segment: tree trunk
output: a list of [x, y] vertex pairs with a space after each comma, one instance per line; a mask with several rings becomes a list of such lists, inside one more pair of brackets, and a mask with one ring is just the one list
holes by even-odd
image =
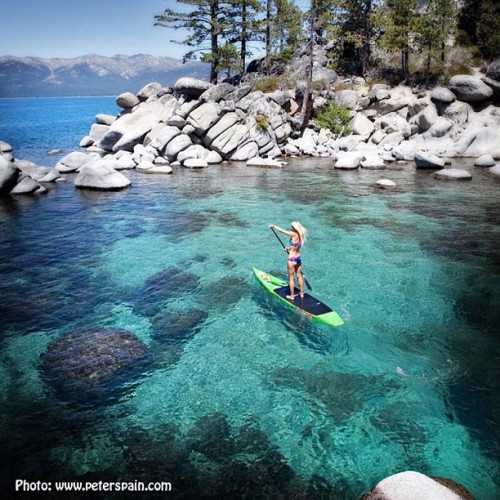
[[371, 29], [369, 18], [371, 11], [371, 0], [366, 0], [365, 4], [364, 17], [364, 29], [362, 51], [362, 75], [365, 79], [369, 71], [370, 61], [370, 51]]
[[218, 77], [219, 56], [218, 39], [218, 33], [217, 18], [219, 10], [218, 0], [211, 0], [211, 9], [210, 14], [212, 23], [211, 32], [211, 47], [212, 57], [210, 73], [210, 82], [216, 84]]
[[307, 69], [306, 80], [306, 84], [300, 117], [301, 127], [302, 130], [306, 128], [310, 119], [312, 107], [312, 98], [311, 94], [314, 57], [313, 50], [314, 36], [315, 13], [311, 5], [311, 24], [310, 29], [309, 52], [309, 63]]
[[241, 74], [245, 73], [246, 65], [245, 66], [246, 54], [247, 30], [247, 5], [245, 0], [242, 2], [241, 21], [241, 48], [240, 52], [241, 64]]
[[271, 26], [272, 4], [272, 0], [267, 0], [266, 19], [266, 59], [267, 75], [270, 76], [271, 52]]

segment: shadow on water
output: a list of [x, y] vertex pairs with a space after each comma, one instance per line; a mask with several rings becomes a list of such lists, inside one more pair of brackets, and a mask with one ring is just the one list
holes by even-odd
[[341, 327], [336, 328], [325, 325], [318, 324], [307, 318], [287, 308], [280, 303], [266, 291], [259, 287], [254, 290], [252, 297], [259, 306], [262, 315], [267, 319], [271, 321], [278, 321], [284, 328], [292, 333], [303, 346], [321, 355], [346, 355], [349, 351], [349, 346], [347, 338]]

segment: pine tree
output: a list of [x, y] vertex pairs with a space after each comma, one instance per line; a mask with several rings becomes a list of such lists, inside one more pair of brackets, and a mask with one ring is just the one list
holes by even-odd
[[210, 59], [211, 64], [210, 81], [216, 83], [219, 64], [219, 40], [223, 33], [227, 28], [227, 18], [221, 8], [222, 3], [218, 0], [177, 0], [178, 3], [191, 6], [192, 10], [188, 12], [175, 11], [171, 9], [167, 8], [162, 15], [155, 16], [155, 26], [162, 26], [176, 29], [179, 28], [190, 30], [190, 35], [181, 43], [193, 48], [184, 55], [184, 60], [192, 59], [196, 58], [196, 53], [200, 52], [204, 53], [209, 52], [210, 56], [205, 56], [206, 59]]
[[409, 61], [411, 46], [415, 34], [418, 30], [418, 23], [417, 0], [387, 0], [385, 8], [381, 10], [379, 19], [382, 19], [383, 32], [381, 42], [388, 50], [401, 53], [401, 70], [404, 81], [407, 82], [409, 78]]
[[491, 60], [500, 57], [500, 31], [498, 27], [500, 24], [500, 2], [497, 0], [464, 0], [459, 17], [459, 28], [467, 33], [473, 43], [477, 45], [481, 53], [486, 59]]
[[378, 0], [339, 0], [339, 19], [338, 36], [342, 41], [342, 48], [344, 53], [350, 49], [354, 52], [359, 60], [362, 75], [364, 76], [369, 72], [371, 51], [371, 46], [374, 30], [372, 19], [375, 10], [378, 4]]
[[445, 54], [446, 42], [449, 36], [455, 31], [457, 18], [456, 0], [428, 0], [422, 13], [420, 21], [419, 38], [420, 43], [426, 53], [426, 67], [425, 72], [427, 81], [429, 80], [431, 71], [431, 64], [433, 59], [439, 59], [442, 65], [445, 61]]
[[245, 70], [247, 56], [251, 55], [248, 49], [248, 43], [254, 41], [259, 40], [260, 36], [260, 23], [257, 17], [261, 7], [258, 0], [228, 0], [229, 6], [227, 18], [231, 21], [228, 35], [230, 43], [239, 43], [240, 48], [239, 56], [242, 74]]

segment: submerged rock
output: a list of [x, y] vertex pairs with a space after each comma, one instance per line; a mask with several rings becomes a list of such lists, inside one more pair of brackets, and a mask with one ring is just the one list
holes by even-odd
[[96, 327], [86, 329], [76, 330], [65, 334], [50, 344], [45, 353], [41, 355], [42, 361], [42, 367], [50, 382], [57, 387], [78, 397], [81, 390], [85, 392], [97, 387], [103, 386], [116, 379], [121, 372], [146, 356], [147, 348], [133, 333], [121, 329]]

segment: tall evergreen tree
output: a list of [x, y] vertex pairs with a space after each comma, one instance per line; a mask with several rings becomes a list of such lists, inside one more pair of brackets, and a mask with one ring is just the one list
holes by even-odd
[[445, 51], [447, 39], [455, 31], [457, 19], [456, 0], [428, 0], [421, 14], [419, 34], [420, 44], [426, 54], [426, 66], [425, 70], [426, 78], [428, 82], [431, 71], [431, 64], [433, 59], [439, 59], [442, 65], [445, 61]]
[[188, 12], [177, 11], [167, 8], [162, 15], [155, 16], [155, 25], [178, 29], [176, 28], [187, 29], [190, 33], [188, 37], [181, 43], [187, 46], [193, 48], [184, 55], [184, 60], [195, 58], [197, 52], [205, 53], [208, 51], [211, 55], [205, 57], [210, 59], [211, 64], [210, 81], [216, 84], [219, 64], [219, 44], [220, 38], [227, 26], [227, 18], [221, 8], [222, 1], [218, 0], [177, 0], [178, 3], [185, 5], [190, 6], [192, 10]]
[[487, 59], [491, 60], [500, 57], [500, 32], [499, 28], [500, 22], [500, 2], [497, 0], [464, 0], [459, 18], [459, 28], [467, 32], [473, 43], [477, 44], [483, 56]]
[[228, 0], [229, 7], [227, 16], [230, 21], [230, 26], [228, 36], [230, 42], [239, 44], [240, 48], [239, 56], [241, 67], [241, 73], [245, 71], [247, 56], [251, 55], [248, 48], [249, 42], [259, 40], [260, 36], [260, 23], [257, 16], [261, 8], [260, 4], [258, 0]]
[[368, 73], [370, 65], [371, 46], [374, 30], [372, 19], [374, 11], [380, 2], [377, 0], [339, 0], [339, 19], [338, 36], [342, 41], [344, 53], [350, 48], [356, 55], [359, 61], [362, 75], [364, 76]]
[[389, 51], [401, 53], [401, 70], [403, 78], [405, 82], [409, 80], [409, 61], [411, 45], [418, 27], [419, 16], [417, 10], [418, 5], [417, 0], [387, 0], [385, 7], [380, 13], [382, 17], [383, 34], [381, 38], [381, 42]]

